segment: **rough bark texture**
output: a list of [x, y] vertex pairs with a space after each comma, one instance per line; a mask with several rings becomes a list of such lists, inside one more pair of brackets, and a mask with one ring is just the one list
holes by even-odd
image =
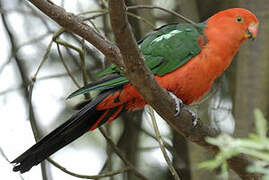
[[[120, 148], [126, 155], [131, 163], [137, 168], [139, 151], [136, 149], [138, 149], [139, 137], [140, 128], [142, 120], [142, 111], [134, 111], [136, 112], [131, 112], [123, 114], [122, 116], [124, 128], [123, 132], [120, 139], [118, 143]], [[137, 40], [141, 39], [141, 31], [140, 24], [139, 20], [133, 17], [129, 16], [128, 15], [128, 20], [132, 26], [132, 30]], [[134, 180], [138, 178], [130, 171], [128, 173], [127, 171], [125, 178], [123, 179]], [[127, 0], [125, 4], [129, 6], [136, 5], [136, 3], [131, 0]], [[135, 10], [129, 11], [131, 12], [137, 15], [138, 15], [138, 11], [134, 9]]]

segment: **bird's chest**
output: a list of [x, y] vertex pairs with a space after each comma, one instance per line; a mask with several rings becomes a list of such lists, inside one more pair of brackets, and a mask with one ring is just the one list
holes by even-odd
[[209, 91], [214, 81], [217, 76], [217, 74], [210, 70], [202, 61], [203, 61], [202, 57], [196, 57], [199, 59], [194, 59], [189, 62], [183, 66], [161, 78], [160, 83], [163, 87], [170, 91], [172, 91], [175, 95], [181, 99], [182, 99], [185, 104], [191, 104], [192, 102], [200, 100], [205, 93]]

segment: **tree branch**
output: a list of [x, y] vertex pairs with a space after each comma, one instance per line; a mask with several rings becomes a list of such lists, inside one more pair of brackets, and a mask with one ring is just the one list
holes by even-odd
[[[175, 102], [168, 94], [156, 81], [153, 75], [145, 65], [144, 61], [135, 41], [134, 37], [132, 33], [131, 28], [128, 22], [124, 0], [110, 0], [109, 3], [110, 19], [113, 31], [115, 35], [116, 41], [122, 55], [125, 64], [127, 69], [125, 75], [135, 87], [143, 96], [150, 105], [157, 111], [160, 116], [166, 120], [168, 124], [174, 128], [177, 132], [182, 134], [183, 136], [196, 143], [215, 153], [217, 152], [217, 148], [214, 146], [208, 144], [205, 140], [205, 136], [210, 136], [214, 137], [218, 135], [216, 131], [206, 126], [200, 121], [198, 123], [194, 128], [192, 122], [192, 118], [190, 113], [186, 111], [181, 112], [180, 116], [176, 117], [174, 116], [176, 108], [169, 108], [171, 107], [175, 107]], [[229, 160], [230, 167], [234, 169], [238, 174], [241, 178], [246, 179], [252, 178], [259, 179], [260, 175], [248, 173], [246, 170], [246, 165], [250, 165], [248, 160], [241, 157], [236, 157]], [[238, 165], [239, 158], [242, 166], [239, 169]]]
[[114, 32], [116, 38], [116, 42], [119, 48], [123, 58], [126, 68], [125, 76], [129, 79], [132, 84], [143, 96], [146, 100], [158, 113], [160, 115], [178, 132], [189, 138], [190, 140], [206, 147], [213, 150], [217, 147], [207, 144], [204, 139], [205, 136], [216, 136], [217, 132], [204, 125], [203, 125], [201, 121], [198, 122], [197, 126], [193, 127], [191, 114], [187, 111], [183, 111], [179, 117], [175, 117], [174, 115], [176, 112], [176, 108], [168, 108], [171, 107], [175, 107], [175, 102], [165, 90], [158, 84], [150, 70], [146, 67], [143, 59], [142, 55], [141, 55], [131, 31], [131, 28], [127, 20], [127, 17], [125, 13], [126, 9], [123, 0], [110, 0], [110, 15], [112, 28]]
[[75, 173], [68, 170], [67, 169], [56, 162], [49, 158], [47, 160], [57, 168], [66, 173], [70, 175], [78, 178], [87, 179], [94, 179], [106, 177], [110, 177], [115, 175], [123, 173], [130, 170], [132, 168], [127, 167], [121, 168], [123, 169], [115, 170], [107, 172], [97, 175], [84, 175]]
[[123, 153], [116, 145], [113, 141], [106, 133], [102, 127], [99, 127], [99, 129], [100, 131], [107, 141], [109, 143], [116, 153], [125, 164], [129, 167], [130, 167], [130, 170], [132, 170], [136, 176], [142, 180], [149, 180], [135, 168], [125, 156]]
[[[109, 7], [111, 24], [115, 35], [118, 47], [113, 44], [97, 33], [91, 27], [86, 24], [78, 17], [70, 13], [68, 13], [62, 8], [49, 1], [43, 0], [28, 0], [56, 22], [67, 30], [80, 36], [89, 42], [102, 52], [108, 59], [120, 67], [135, 88], [142, 94], [145, 99], [158, 113], [161, 117], [165, 119], [170, 126], [189, 140], [196, 143], [215, 153], [219, 150], [214, 146], [210, 145], [203, 139], [207, 136], [215, 137], [219, 134], [215, 130], [210, 128], [199, 121], [194, 128], [192, 124], [192, 117], [190, 113], [184, 110], [176, 117], [174, 116], [176, 109], [170, 107], [175, 107], [175, 103], [165, 90], [161, 88], [150, 71], [145, 65], [134, 38], [126, 16], [126, 8], [123, 0], [110, 0], [110, 5]], [[259, 179], [259, 175], [246, 172], [246, 167], [250, 164], [249, 160], [242, 156], [238, 156], [229, 160], [229, 166], [238, 173], [239, 176], [244, 179]]]
[[80, 36], [89, 42], [102, 52], [102, 53], [106, 55], [107, 58], [115, 64], [118, 65], [124, 72], [124, 64], [123, 64], [121, 55], [118, 47], [113, 44], [105, 39], [104, 37], [99, 34], [92, 28], [83, 22], [83, 19], [71, 13], [66, 12], [62, 7], [56, 5], [50, 1], [42, 0], [28, 0], [45, 14], [67, 30], [76, 34]]
[[174, 167], [173, 164], [170, 159], [166, 151], [164, 144], [164, 142], [160, 134], [156, 120], [153, 109], [150, 106], [148, 109], [149, 112], [148, 113], [150, 114], [153, 125], [153, 126], [156, 136], [157, 139], [161, 150], [166, 161], [169, 169], [171, 173], [175, 180], [180, 180], [179, 176]]

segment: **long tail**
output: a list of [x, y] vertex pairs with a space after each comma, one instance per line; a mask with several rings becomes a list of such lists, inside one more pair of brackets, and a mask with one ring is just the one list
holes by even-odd
[[100, 111], [96, 110], [96, 106], [106, 97], [113, 92], [107, 91], [101, 94], [96, 98], [92, 100], [89, 104], [85, 105], [80, 111], [63, 124], [61, 125], [30, 148], [10, 163], [15, 163], [13, 171], [19, 171], [23, 173], [30, 170], [34, 166], [38, 164], [60, 149], [73, 141], [88, 131], [96, 128], [103, 124], [107, 121], [111, 119], [109, 116], [114, 115], [114, 117], [118, 116], [120, 112], [125, 108], [121, 107], [117, 107], [107, 110]]

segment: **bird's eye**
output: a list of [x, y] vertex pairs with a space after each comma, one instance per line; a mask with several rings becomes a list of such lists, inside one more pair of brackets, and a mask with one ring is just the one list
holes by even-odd
[[241, 16], [237, 16], [239, 17], [236, 17], [236, 21], [239, 23], [243, 23], [244, 21], [244, 20]]

